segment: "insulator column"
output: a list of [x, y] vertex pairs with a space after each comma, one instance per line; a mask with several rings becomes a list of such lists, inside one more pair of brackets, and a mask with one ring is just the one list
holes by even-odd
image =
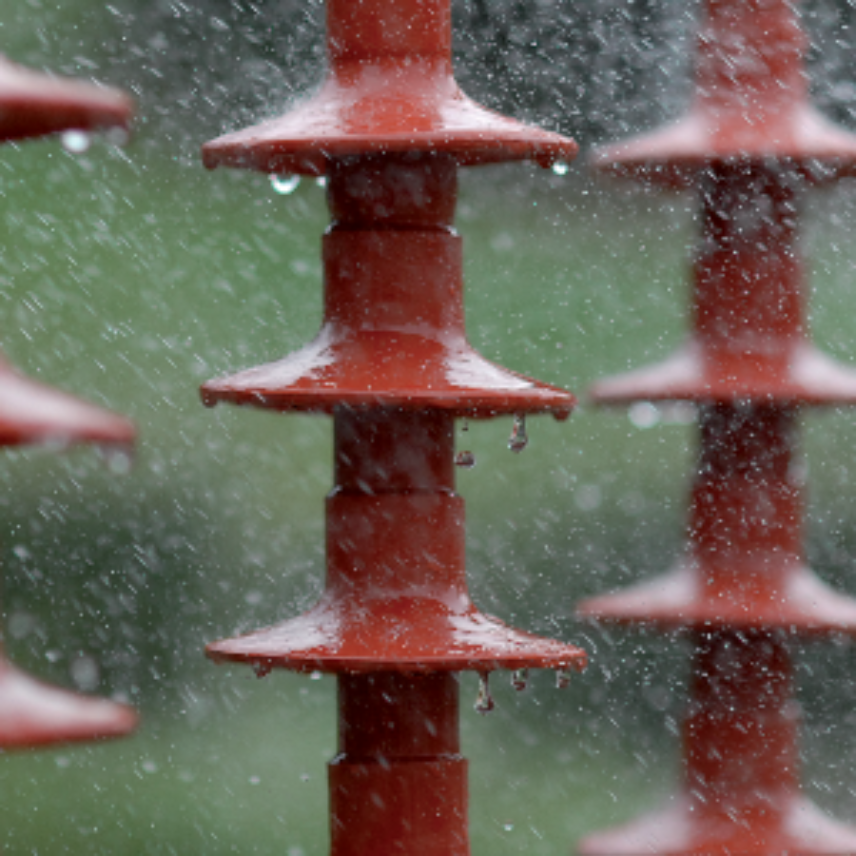
[[686, 552], [668, 573], [622, 592], [593, 598], [580, 605], [580, 614], [601, 620], [686, 631], [693, 649], [693, 676], [684, 735], [684, 776], [681, 790], [669, 808], [614, 830], [593, 834], [581, 842], [580, 853], [614, 856], [653, 852], [678, 856], [762, 856], [856, 853], [856, 831], [823, 816], [799, 791], [797, 732], [787, 637], [856, 633], [856, 602], [829, 589], [808, 568], [804, 560], [802, 484], [797, 454], [797, 416], [811, 406], [856, 404], [856, 373], [821, 354], [808, 340], [799, 228], [799, 196], [815, 182], [833, 180], [856, 169], [856, 138], [818, 116], [808, 103], [803, 61], [805, 42], [793, 4], [786, 0], [706, 0], [698, 46], [695, 95], [688, 115], [671, 127], [598, 151], [597, 168], [664, 187], [692, 187], [699, 196], [701, 233], [692, 263], [691, 329], [686, 343], [662, 363], [595, 384], [593, 398], [603, 404], [675, 400], [695, 403], [699, 424], [699, 458], [691, 493]]
[[330, 763], [331, 853], [337, 856], [362, 856], [383, 841], [389, 852], [422, 856], [466, 856], [470, 853], [467, 824], [467, 762], [459, 753], [458, 720], [458, 678], [452, 674], [411, 676], [376, 672], [365, 676], [339, 676], [339, 755]]
[[[85, 741], [122, 736], [134, 730], [137, 715], [128, 707], [106, 700], [89, 698], [41, 683], [7, 662], [0, 645], [0, 750], [38, 747], [73, 741]], [[70, 131], [78, 132], [127, 127], [133, 109], [129, 98], [117, 90], [51, 77], [25, 69], [0, 56], [0, 143], [30, 139]], [[135, 430], [129, 420], [25, 377], [0, 357], [0, 446], [38, 445], [65, 446], [81, 443], [126, 447], [133, 443]]]
[[749, 834], [756, 850], [759, 844], [769, 852], [777, 846], [787, 853], [786, 839], [781, 836], [793, 801], [799, 794], [799, 760], [797, 746], [798, 707], [793, 699], [791, 660], [784, 633], [759, 631], [714, 631], [695, 633], [690, 706], [684, 726], [684, 785], [690, 810], [702, 824], [715, 828], [727, 825], [739, 830], [731, 844], [715, 843], [719, 847], [744, 848], [743, 836]]
[[218, 139], [204, 148], [205, 164], [327, 175], [332, 223], [324, 238], [324, 317], [319, 335], [303, 349], [281, 360], [207, 383], [201, 392], [206, 405], [223, 401], [278, 410], [331, 414], [335, 421], [335, 485], [327, 499], [326, 586], [320, 601], [307, 613], [269, 628], [207, 646], [213, 660], [250, 663], [260, 675], [276, 667], [338, 674], [340, 755], [330, 764], [331, 836], [333, 856], [357, 856], [380, 851], [418, 856], [468, 855], [466, 763], [459, 755], [457, 671], [474, 670], [484, 677], [498, 669], [551, 668], [565, 672], [583, 667], [586, 656], [578, 648], [515, 630], [476, 609], [466, 584], [463, 500], [454, 493], [454, 419], [547, 413], [565, 419], [574, 401], [568, 393], [489, 363], [466, 343], [463, 307], [462, 242], [452, 227], [460, 165], [531, 158], [546, 165], [575, 153], [575, 143], [487, 112], [461, 94], [451, 75], [451, 22], [449, 0], [329, 0], [327, 5], [329, 74], [320, 91], [283, 118]]

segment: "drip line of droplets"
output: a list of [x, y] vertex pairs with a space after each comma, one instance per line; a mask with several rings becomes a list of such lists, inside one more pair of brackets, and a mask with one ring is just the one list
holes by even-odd
[[[271, 627], [207, 645], [213, 661], [244, 663], [262, 677], [274, 669], [334, 674], [338, 683], [338, 753], [329, 766], [331, 854], [345, 856], [382, 852], [430, 856], [468, 855], [466, 762], [460, 754], [458, 672], [479, 675], [478, 711], [494, 707], [487, 679], [496, 670], [509, 670], [514, 688], [525, 689], [530, 669], [553, 669], [562, 688], [587, 660], [580, 648], [519, 631], [476, 609], [467, 591], [463, 502], [455, 491], [455, 468], [474, 466], [473, 452], [456, 449], [455, 422], [512, 416], [511, 451], [527, 447], [527, 415], [570, 416], [572, 394], [490, 363], [467, 344], [463, 308], [462, 244], [453, 227], [459, 168], [527, 159], [564, 176], [577, 148], [573, 141], [489, 112], [463, 95], [452, 77], [450, 0], [326, 0], [328, 74], [317, 92], [280, 117], [204, 145], [204, 165], [250, 169], [269, 174], [275, 193], [293, 194], [303, 175], [324, 185], [333, 222], [323, 237], [323, 321], [317, 336], [294, 355], [203, 384], [202, 401], [332, 417], [334, 486], [326, 501], [326, 585], [315, 607]], [[596, 170], [670, 189], [693, 189], [700, 197], [702, 234], [694, 260], [691, 334], [677, 353], [661, 364], [602, 382], [591, 393], [597, 403], [637, 408], [688, 402], [699, 416], [699, 457], [692, 487], [687, 549], [673, 569], [660, 578], [582, 603], [578, 614], [590, 620], [682, 631], [693, 641], [693, 672], [680, 792], [662, 812], [587, 838], [578, 846], [584, 854], [843, 854], [856, 852], [856, 830], [823, 816], [800, 792], [788, 636], [851, 633], [856, 629], [856, 604], [826, 588], [806, 566], [800, 539], [801, 491], [793, 465], [797, 413], [808, 406], [856, 404], [856, 373], [823, 356], [808, 342], [797, 239], [800, 196], [806, 188], [856, 172], [856, 138], [828, 123], [809, 106], [803, 64], [805, 40], [792, 4], [783, 0], [704, 0], [697, 51], [694, 98], [688, 116], [672, 127], [596, 152]], [[0, 141], [59, 134], [69, 152], [83, 152], [96, 128], [118, 141], [125, 135], [131, 105], [120, 92], [41, 76], [4, 62], [0, 64]], [[121, 705], [48, 689], [0, 659], [0, 749], [121, 735], [135, 726], [135, 714]], [[134, 440], [128, 421], [27, 380], [3, 362], [0, 366], [0, 444], [89, 442], [122, 450]]]

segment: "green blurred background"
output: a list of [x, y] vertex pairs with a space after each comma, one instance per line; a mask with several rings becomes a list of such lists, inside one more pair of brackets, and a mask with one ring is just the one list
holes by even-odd
[[[26, 373], [132, 416], [142, 438], [133, 471], [117, 476], [90, 450], [4, 453], [0, 513], [7, 650], [15, 661], [45, 680], [133, 702], [144, 716], [140, 732], [127, 741], [0, 757], [0, 845], [9, 853], [229, 853], [313, 856], [327, 852], [325, 763], [335, 752], [335, 682], [276, 673], [259, 682], [249, 669], [214, 667], [201, 655], [204, 642], [293, 615], [313, 602], [322, 585], [323, 498], [331, 483], [331, 440], [328, 420], [201, 407], [196, 388], [208, 377], [280, 356], [311, 338], [320, 321], [319, 237], [327, 222], [322, 189], [307, 180], [290, 196], [276, 196], [264, 175], [204, 171], [197, 161], [201, 141], [275, 111], [321, 73], [320, 2], [0, 0], [0, 47], [18, 62], [128, 87], [139, 100], [138, 134], [125, 150], [95, 140], [87, 152], [72, 157], [55, 140], [5, 148], [0, 153], [0, 324], [4, 352]], [[465, 440], [479, 463], [458, 480], [468, 504], [469, 575], [477, 603], [518, 626], [585, 645], [593, 664], [566, 692], [554, 690], [552, 675], [537, 675], [527, 693], [515, 694], [500, 674], [494, 679], [497, 710], [485, 718], [472, 711], [476, 679], [463, 675], [462, 730], [471, 768], [471, 828], [474, 854], [567, 853], [578, 836], [653, 806], [673, 789], [688, 654], [679, 640], [580, 626], [572, 617], [578, 599], [665, 569], [680, 550], [694, 429], [677, 410], [652, 426], [623, 412], [593, 412], [583, 404], [569, 423], [533, 420], [530, 447], [518, 457], [506, 451], [509, 420], [471, 425]], [[501, 364], [583, 393], [592, 379], [664, 356], [680, 340], [685, 324], [687, 258], [695, 231], [693, 200], [590, 182], [581, 164], [564, 178], [523, 165], [465, 172], [457, 223], [465, 239], [468, 327], [473, 345]], [[473, 2], [456, 3], [458, 74], [471, 93], [500, 108], [572, 133], [586, 143], [649, 126], [679, 109], [686, 92], [687, 45], [694, 9], [680, 2]], [[856, 791], [856, 658], [848, 641], [834, 640], [797, 651], [807, 788], [825, 808], [847, 817]], [[806, 416], [805, 451], [810, 470], [808, 553], [818, 572], [843, 590], [856, 591], [856, 492], [849, 479], [856, 434], [848, 412]], [[804, 238], [811, 275], [811, 322], [817, 342], [844, 361], [856, 358], [855, 187], [847, 182], [807, 200]], [[844, 120], [852, 118], [856, 89], [844, 72], [850, 5], [817, 0], [807, 6], [818, 100]]]

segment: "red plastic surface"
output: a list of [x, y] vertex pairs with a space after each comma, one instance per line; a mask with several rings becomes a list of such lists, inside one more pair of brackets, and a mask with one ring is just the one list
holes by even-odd
[[361, 0], [327, 0], [329, 74], [317, 94], [300, 103], [282, 117], [216, 139], [203, 147], [203, 162], [210, 168], [223, 165], [276, 173], [324, 174], [335, 160], [377, 154], [449, 154], [461, 166], [518, 160], [534, 160], [544, 166], [575, 157], [578, 148], [572, 140], [505, 118], [476, 104], [460, 91], [452, 75], [450, 0]]
[[129, 420], [35, 381], [25, 378], [4, 362], [0, 361], [0, 447], [24, 444], [47, 444], [59, 446], [85, 442], [106, 445], [132, 446], [135, 435], [134, 426]]
[[757, 166], [741, 163], [713, 166], [699, 184], [702, 208], [701, 235], [693, 262], [692, 331], [686, 344], [662, 363], [596, 383], [591, 390], [593, 400], [611, 405], [637, 400], [679, 400], [732, 404], [743, 401], [774, 402], [783, 406], [856, 404], [856, 369], [838, 364], [809, 343], [805, 315], [805, 287], [799, 243], [799, 198], [793, 176], [772, 162]]
[[127, 127], [131, 117], [133, 106], [129, 97], [118, 90], [37, 73], [15, 64], [0, 56], [0, 142], [43, 136], [69, 130], [87, 131], [108, 127]]
[[[105, 127], [127, 127], [132, 111], [132, 102], [125, 94], [113, 89], [57, 78], [34, 72], [12, 63], [0, 56], [0, 142], [36, 137], [68, 130], [89, 130]], [[0, 359], [0, 445], [43, 443], [62, 445], [80, 442], [128, 445], [134, 440], [134, 429], [129, 421], [22, 376]]]
[[329, 767], [331, 819], [331, 852], [337, 856], [359, 856], [380, 851], [425, 856], [467, 856], [469, 852], [467, 822], [467, 761], [461, 756], [458, 729], [458, 682], [455, 676], [445, 674], [413, 677], [396, 674], [339, 677], [339, 752]]
[[203, 397], [209, 404], [222, 399], [266, 408], [333, 410], [336, 422], [336, 486], [327, 503], [327, 588], [319, 604], [308, 613], [284, 624], [207, 647], [212, 658], [247, 661], [262, 670], [278, 665], [292, 669], [361, 672], [396, 670], [411, 673], [543, 666], [566, 668], [583, 662], [580, 650], [518, 632], [478, 612], [467, 595], [464, 565], [463, 503], [454, 493], [453, 416], [551, 411], [564, 418], [574, 401], [567, 392], [528, 381], [486, 362], [465, 346], [460, 281], [460, 244], [449, 225], [454, 211], [456, 165], [449, 156], [390, 156], [337, 163], [331, 171], [329, 197], [334, 223], [325, 237], [325, 330], [333, 329], [359, 358], [350, 360], [331, 347], [319, 366], [299, 352], [282, 363], [203, 385]]
[[798, 710], [792, 699], [791, 663], [783, 635], [761, 632], [710, 632], [694, 634], [695, 651], [692, 682], [693, 703], [684, 725], [683, 791], [667, 808], [622, 827], [590, 836], [579, 846], [579, 856], [640, 856], [645, 853], [666, 856], [813, 856], [842, 856], [856, 852], [856, 831], [823, 815], [814, 805], [800, 795], [798, 779], [799, 760], [796, 745]]
[[308, 411], [334, 415], [336, 484], [327, 500], [326, 587], [319, 603], [306, 613], [270, 628], [208, 645], [213, 660], [247, 662], [262, 676], [272, 668], [339, 673], [340, 753], [330, 766], [331, 852], [337, 856], [395, 853], [423, 856], [468, 855], [466, 762], [459, 756], [457, 671], [543, 667], [567, 672], [583, 668], [586, 655], [578, 648], [516, 630], [475, 608], [466, 586], [463, 501], [454, 493], [454, 418], [547, 412], [566, 419], [575, 401], [569, 393], [510, 372], [483, 359], [465, 341], [460, 241], [453, 228], [458, 165], [529, 157], [546, 164], [575, 154], [575, 143], [485, 112], [462, 95], [451, 77], [449, 0], [329, 0], [327, 7], [329, 76], [320, 92], [281, 119], [205, 145], [204, 162], [279, 172], [326, 173], [333, 224], [324, 237], [324, 322], [314, 342], [286, 359], [204, 384], [201, 395], [208, 406], [223, 401], [282, 411]]
[[853, 173], [856, 162], [856, 136], [825, 119], [808, 103], [808, 88], [804, 68], [805, 37], [798, 23], [796, 3], [779, 0], [705, 0], [697, 48], [695, 97], [688, 115], [672, 126], [598, 150], [592, 160], [598, 169], [673, 186], [691, 185], [708, 166], [733, 163], [760, 165], [774, 161], [805, 181], [822, 182]]
[[[33, 679], [11, 665], [0, 652], [0, 749], [19, 749], [121, 736], [135, 729], [137, 715], [127, 706], [54, 688]], [[0, 142], [36, 137], [71, 129], [86, 130], [110, 126], [126, 127], [131, 113], [131, 101], [120, 92], [31, 72], [0, 58]], [[47, 444], [60, 447], [81, 442], [130, 447], [135, 437], [134, 427], [128, 420], [22, 376], [0, 358], [0, 446]]]
[[697, 404], [700, 426], [699, 459], [694, 477], [686, 553], [669, 573], [621, 592], [595, 597], [581, 604], [579, 614], [597, 620], [689, 630], [694, 649], [694, 675], [684, 735], [683, 790], [668, 808], [618, 829], [588, 836], [579, 848], [586, 856], [652, 853], [693, 856], [779, 856], [783, 854], [850, 854], [856, 852], [856, 830], [827, 819], [800, 792], [796, 723], [785, 634], [815, 635], [856, 632], [856, 601], [829, 590], [806, 566], [802, 544], [802, 483], [795, 457], [797, 417], [803, 407], [856, 403], [856, 372], [822, 355], [808, 340], [802, 265], [798, 244], [799, 194], [808, 184], [848, 174], [856, 161], [856, 138], [825, 123], [809, 108], [802, 59], [804, 44], [793, 4], [784, 0], [708, 0], [703, 7], [694, 108], [679, 125], [597, 152], [594, 163], [603, 170], [669, 185], [692, 184], [702, 198], [701, 235], [693, 260], [692, 330], [687, 343], [663, 363], [598, 383], [591, 393], [602, 404], [686, 399]]
[[95, 740], [122, 736], [133, 730], [137, 723], [137, 715], [129, 707], [106, 700], [88, 697], [49, 686], [30, 677], [11, 665], [0, 654], [0, 748], [5, 750], [33, 748], [61, 743]]
[[[550, 412], [560, 419], [568, 417], [575, 399], [567, 392], [506, 370], [482, 358], [465, 340], [461, 241], [451, 226], [456, 197], [456, 164], [450, 155], [394, 156], [337, 162], [331, 167], [329, 198], [335, 224], [324, 237], [324, 322], [320, 333], [308, 346], [282, 360], [204, 384], [201, 395], [208, 406], [221, 401], [273, 409], [331, 413], [338, 407], [389, 407], [407, 411], [442, 410], [457, 416], [484, 417], [506, 414]], [[396, 211], [397, 222], [389, 222], [389, 211]]]
[[454, 493], [454, 442], [452, 417], [440, 413], [410, 414], [390, 410], [359, 413], [343, 410], [336, 415], [336, 485], [327, 500], [327, 589], [319, 604], [304, 615], [274, 627], [208, 646], [208, 655], [217, 660], [245, 661], [264, 671], [272, 667], [354, 673], [397, 671], [411, 674], [447, 671], [535, 668], [582, 669], [585, 657], [579, 649], [514, 630], [495, 618], [480, 613], [470, 600], [466, 587], [463, 501]]
[[700, 414], [700, 453], [692, 491], [687, 554], [670, 573], [624, 591], [586, 600], [577, 611], [587, 617], [637, 624], [644, 623], [670, 629], [686, 627], [743, 630], [781, 628], [806, 634], [856, 632], [856, 601], [830, 590], [806, 566], [802, 542], [802, 483], [795, 457], [796, 413], [790, 409], [767, 405], [704, 405]]
[[[569, 393], [525, 379], [486, 362], [465, 345], [461, 302], [460, 244], [452, 229], [456, 164], [449, 155], [388, 156], [334, 162], [331, 168], [329, 194], [334, 223], [325, 237], [325, 335], [342, 346], [319, 350], [318, 343], [279, 364], [204, 385], [202, 393], [207, 404], [222, 400], [278, 409], [332, 411], [335, 421], [335, 486], [327, 501], [327, 574], [325, 594], [310, 612], [270, 628], [207, 646], [211, 659], [249, 663], [261, 676], [273, 668], [340, 673], [340, 729], [355, 743], [371, 742], [370, 736], [408, 727], [409, 741], [400, 759], [378, 749], [352, 759], [347, 749], [330, 767], [332, 854], [357, 856], [384, 843], [391, 851], [409, 854], [468, 854], [465, 762], [446, 747], [431, 752], [419, 748], [429, 739], [425, 722], [457, 722], [457, 700], [449, 695], [456, 679], [450, 672], [541, 667], [567, 672], [584, 668], [585, 654], [576, 647], [518, 631], [476, 610], [466, 587], [463, 502], [454, 492], [454, 416], [549, 411], [564, 419], [574, 402]], [[401, 688], [396, 706], [387, 705], [390, 682]], [[350, 691], [359, 688], [361, 704], [350, 705]]]

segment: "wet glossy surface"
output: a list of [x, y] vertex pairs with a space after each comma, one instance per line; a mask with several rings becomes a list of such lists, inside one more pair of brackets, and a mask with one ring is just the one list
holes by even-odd
[[123, 736], [136, 728], [137, 716], [131, 708], [105, 699], [93, 698], [50, 686], [34, 679], [12, 666], [4, 659], [0, 659], [0, 748], [7, 750], [33, 748], [61, 743], [95, 740]]
[[727, 403], [758, 401], [786, 406], [847, 404], [856, 401], [856, 370], [822, 354], [808, 340], [806, 321], [806, 288], [799, 242], [799, 201], [803, 184], [771, 163], [756, 167], [743, 162], [715, 168], [698, 183], [702, 209], [701, 234], [693, 259], [692, 330], [687, 342], [664, 362], [600, 382], [592, 388], [592, 397], [603, 404], [636, 400], [680, 400]]
[[488, 417], [501, 414], [549, 412], [561, 420], [568, 416], [575, 401], [571, 393], [504, 369], [482, 358], [466, 341], [463, 304], [463, 244], [452, 227], [457, 189], [455, 160], [450, 154], [346, 160], [334, 165], [328, 195], [335, 221], [323, 240], [324, 282], [324, 323], [314, 341], [284, 359], [206, 383], [202, 388], [203, 401], [210, 406], [220, 401], [271, 409], [331, 413], [338, 407], [363, 408], [392, 407], [405, 411], [440, 410], [456, 416]]
[[25, 378], [7, 364], [0, 362], [0, 445], [5, 446], [36, 443], [61, 446], [86, 442], [107, 445], [132, 446], [134, 439], [134, 427], [129, 420], [35, 381]]
[[[136, 727], [137, 716], [130, 708], [105, 700], [90, 698], [41, 684], [0, 658], [0, 747], [5, 749], [34, 747], [74, 741], [85, 741], [125, 735]], [[107, 127], [126, 127], [131, 115], [131, 99], [116, 90], [51, 77], [26, 70], [0, 57], [0, 142], [40, 136], [72, 129], [81, 131]], [[84, 442], [129, 448], [134, 442], [134, 427], [128, 420], [20, 375], [5, 361], [0, 361], [0, 446], [43, 444], [60, 447]]]
[[809, 105], [807, 80], [804, 73], [805, 37], [800, 28], [795, 5], [777, 0], [752, 0], [737, 4], [727, 0], [706, 0], [697, 44], [695, 96], [689, 114], [674, 125], [598, 150], [592, 159], [596, 168], [622, 175], [635, 175], [651, 182], [679, 186], [691, 184], [706, 167], [730, 163], [763, 165], [769, 159], [811, 182], [823, 182], [852, 173], [856, 163], [856, 136], [830, 122]]
[[0, 56], [0, 142], [43, 136], [73, 129], [83, 131], [114, 127], [126, 128], [131, 118], [132, 104], [130, 98], [118, 90], [51, 76], [26, 69]]
[[261, 671], [276, 667], [306, 672], [341, 672], [353, 674], [392, 671], [414, 674], [439, 672], [513, 670], [524, 668], [584, 669], [585, 658], [580, 651], [562, 643], [544, 639], [509, 627], [497, 618], [480, 613], [467, 597], [460, 597], [459, 603], [449, 604], [446, 598], [428, 596], [384, 598], [374, 602], [355, 602], [330, 596], [304, 615], [268, 629], [207, 646], [208, 655], [214, 660], [248, 662]]
[[462, 250], [460, 238], [448, 231], [411, 230], [380, 232], [335, 231], [325, 236], [325, 322], [319, 334], [311, 343], [287, 358], [204, 384], [203, 401], [210, 406], [220, 401], [271, 409], [332, 413], [336, 407], [394, 407], [410, 411], [438, 409], [460, 416], [485, 417], [501, 414], [549, 412], [561, 419], [568, 417], [575, 399], [566, 391], [511, 372], [484, 359], [466, 342], [463, 318]]
[[208, 655], [218, 661], [245, 661], [263, 672], [277, 666], [302, 671], [364, 673], [386, 671], [416, 673], [529, 668], [583, 668], [586, 656], [575, 647], [515, 630], [477, 610], [466, 591], [464, 503], [454, 492], [452, 416], [441, 413], [414, 414], [391, 410], [353, 412], [342, 410], [336, 417], [337, 458], [336, 485], [327, 500], [326, 592], [317, 606], [303, 615], [267, 629], [207, 646]]
[[327, 500], [326, 586], [320, 602], [305, 614], [268, 629], [208, 645], [209, 658], [250, 663], [261, 677], [273, 668], [339, 672], [340, 755], [329, 766], [332, 854], [358, 856], [374, 850], [429, 856], [468, 856], [466, 763], [458, 753], [457, 671], [494, 669], [553, 668], [565, 673], [585, 666], [581, 649], [517, 631], [479, 612], [469, 597], [466, 580], [463, 501], [455, 494], [454, 417], [547, 412], [566, 419], [575, 400], [569, 393], [509, 372], [482, 359], [465, 341], [461, 242], [453, 230], [458, 165], [532, 157], [546, 165], [577, 150], [572, 141], [531, 129], [482, 111], [459, 92], [451, 76], [449, 0], [368, 1], [328, 0], [327, 13], [330, 74], [320, 93], [281, 120], [212, 142], [202, 152], [206, 165], [244, 166], [271, 172], [328, 172], [328, 196], [333, 222], [324, 237], [324, 324], [316, 340], [284, 360], [204, 384], [201, 397], [210, 405], [222, 400], [264, 408], [328, 412], [335, 418], [335, 484]]
[[802, 543], [802, 476], [796, 458], [799, 407], [854, 403], [856, 371], [821, 354], [808, 342], [803, 274], [798, 236], [800, 193], [811, 183], [845, 175], [856, 161], [856, 138], [831, 126], [809, 108], [803, 67], [804, 41], [793, 5], [783, 0], [707, 0], [697, 47], [695, 103], [689, 118], [671, 128], [601, 150], [594, 158], [596, 167], [656, 183], [693, 186], [701, 200], [701, 224], [692, 267], [691, 332], [687, 342], [663, 363], [601, 382], [592, 389], [595, 400], [605, 404], [686, 399], [698, 405], [699, 453], [692, 489], [685, 556], [665, 576], [583, 602], [578, 613], [592, 619], [688, 630], [694, 649], [693, 678], [684, 729], [682, 788], [671, 807], [621, 828], [587, 837], [579, 852], [607, 856], [644, 853], [774, 856], [784, 853], [844, 854], [856, 851], [856, 830], [823, 817], [800, 793], [797, 726], [786, 634], [817, 635], [856, 631], [856, 602], [827, 588], [806, 565]]
[[448, 0], [409, 0], [405, 16], [386, 0], [362, 2], [355, 13], [346, 0], [332, 0], [327, 6], [329, 76], [316, 95], [295, 106], [282, 117], [214, 140], [202, 149], [206, 167], [226, 166], [247, 168], [273, 173], [324, 174], [333, 160], [373, 154], [450, 154], [460, 166], [519, 160], [534, 160], [546, 167], [575, 156], [578, 148], [572, 140], [505, 118], [476, 104], [462, 93], [453, 79], [451, 64], [451, 21]]

